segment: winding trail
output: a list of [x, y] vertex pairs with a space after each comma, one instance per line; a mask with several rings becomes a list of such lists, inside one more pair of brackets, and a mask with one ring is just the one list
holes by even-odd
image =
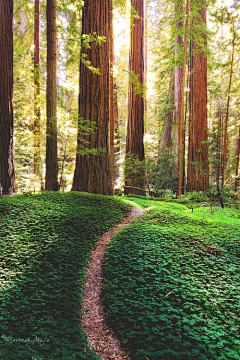
[[101, 297], [103, 282], [103, 259], [109, 243], [113, 236], [122, 228], [130, 224], [133, 219], [138, 217], [147, 210], [133, 208], [124, 220], [109, 231], [103, 234], [98, 241], [96, 246], [89, 259], [89, 265], [86, 274], [86, 279], [83, 291], [83, 312], [82, 323], [89, 341], [91, 349], [101, 356], [101, 360], [130, 360], [129, 357], [121, 347], [113, 331], [109, 329], [107, 324]]

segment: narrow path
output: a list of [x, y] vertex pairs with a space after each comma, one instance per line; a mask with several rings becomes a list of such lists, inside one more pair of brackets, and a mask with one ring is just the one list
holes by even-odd
[[129, 225], [132, 220], [145, 212], [145, 210], [133, 208], [125, 219], [108, 232], [104, 233], [100, 239], [99, 239], [95, 249], [92, 253], [89, 260], [90, 260], [86, 275], [86, 280], [83, 291], [83, 313], [82, 324], [85, 330], [89, 340], [91, 348], [99, 355], [101, 356], [101, 360], [130, 360], [127, 354], [121, 349], [118, 341], [112, 330], [108, 328], [105, 317], [101, 296], [103, 281], [103, 259], [110, 240], [119, 230], [125, 226]]

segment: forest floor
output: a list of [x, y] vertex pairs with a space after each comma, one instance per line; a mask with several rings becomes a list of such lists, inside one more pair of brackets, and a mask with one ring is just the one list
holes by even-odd
[[[102, 296], [108, 326], [113, 329], [119, 340], [122, 348], [126, 349], [132, 360], [193, 360], [239, 360], [240, 348], [237, 341], [239, 317], [238, 310], [240, 213], [235, 207], [222, 208], [204, 203], [186, 205], [173, 202], [155, 201], [138, 198], [119, 198], [77, 193], [45, 193], [35, 195], [30, 193], [11, 197], [0, 197], [0, 248], [2, 320], [1, 329], [0, 359], [16, 360], [99, 360], [122, 359], [108, 348], [106, 357], [97, 354], [99, 344], [94, 345], [92, 350], [82, 323], [83, 312], [88, 316], [88, 309], [93, 306], [86, 299], [83, 305], [85, 276], [90, 256], [101, 236], [123, 220], [132, 206], [125, 200], [132, 201], [143, 209], [152, 208], [151, 212], [144, 214], [128, 226], [120, 225], [123, 229], [113, 239], [107, 247], [110, 234], [106, 235], [106, 253], [103, 266], [104, 283]], [[96, 250], [98, 262], [102, 262], [100, 251]]]
[[114, 235], [115, 235], [122, 229], [129, 225], [132, 220], [143, 214], [146, 210], [138, 208], [133, 208], [126, 218], [112, 229], [101, 236], [95, 248], [90, 257], [89, 265], [86, 274], [86, 281], [84, 286], [83, 299], [83, 314], [82, 323], [85, 330], [92, 349], [99, 355], [100, 355], [102, 360], [114, 359], [121, 360], [131, 360], [125, 352], [120, 346], [119, 342], [114, 333], [108, 326], [102, 301], [103, 273], [103, 260], [108, 246]]
[[1, 298], [1, 316], [0, 359], [15, 360], [71, 360], [75, 359], [84, 360], [96, 360], [100, 358], [94, 352], [90, 350], [88, 340], [81, 324], [82, 292], [89, 257], [100, 236], [122, 220], [130, 210], [130, 206], [122, 201], [112, 197], [100, 196], [74, 192], [68, 193], [57, 193], [45, 192], [37, 195], [29, 193], [23, 195], [8, 197], [0, 197], [0, 236]]

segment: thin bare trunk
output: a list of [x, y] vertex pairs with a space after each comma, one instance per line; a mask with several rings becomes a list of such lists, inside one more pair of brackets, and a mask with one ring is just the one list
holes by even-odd
[[240, 155], [240, 122], [239, 124], [239, 132], [237, 144], [236, 159], [236, 170], [235, 177], [236, 175], [235, 180], [235, 189], [237, 192], [239, 185], [239, 171]]
[[144, 92], [144, 113], [146, 128], [146, 132], [150, 131], [149, 126], [150, 126], [148, 117], [147, 116], [147, 79], [147, 74], [148, 58], [147, 54], [148, 46], [148, 33], [147, 29], [148, 25], [148, 15], [147, 17], [148, 4], [147, 0], [145, 0], [144, 5], [144, 87], [145, 85]]
[[183, 69], [181, 65], [180, 67], [179, 60], [179, 48], [183, 46], [183, 40], [181, 36], [178, 32], [182, 28], [183, 24], [182, 19], [180, 21], [179, 16], [181, 19], [183, 11], [181, 3], [182, 1], [177, 0], [175, 4], [175, 15], [178, 20], [176, 26], [177, 35], [175, 42], [175, 57], [176, 65], [174, 69], [174, 115], [173, 132], [172, 130], [173, 135], [173, 139], [174, 149], [173, 147], [174, 155], [174, 169], [176, 173], [178, 170], [178, 161], [179, 139], [179, 121], [180, 115], [181, 97], [181, 93], [183, 74]]
[[177, 194], [177, 198], [181, 198], [182, 188], [182, 175], [183, 163], [182, 159], [183, 153], [183, 129], [184, 107], [184, 99], [185, 77], [186, 72], [187, 52], [187, 45], [188, 33], [189, 11], [189, 0], [187, 0], [186, 7], [186, 15], [185, 28], [184, 49], [183, 62], [181, 92], [181, 98], [179, 118], [179, 139], [178, 160], [178, 173]]
[[222, 155], [222, 125], [223, 127], [222, 120], [222, 108], [221, 103], [219, 103], [218, 110], [218, 115], [217, 113], [218, 119], [217, 140], [216, 153], [216, 158], [217, 162], [216, 167], [216, 182], [217, 186], [219, 186], [221, 174]]
[[[183, 127], [183, 157], [182, 175], [182, 192], [184, 195], [186, 188], [186, 137], [187, 121], [188, 103], [188, 94], [186, 91], [185, 98], [185, 111]], [[189, 86], [189, 72], [188, 70], [187, 81], [187, 89]], [[189, 67], [188, 65], [188, 69], [189, 71]]]
[[233, 73], [234, 56], [235, 48], [235, 43], [236, 33], [233, 24], [233, 32], [232, 51], [231, 61], [230, 74], [228, 92], [228, 96], [227, 105], [225, 122], [224, 139], [223, 159], [222, 166], [222, 187], [224, 187], [225, 183], [225, 170], [227, 158], [227, 140], [228, 130], [229, 114], [229, 110], [231, 94], [232, 77]]

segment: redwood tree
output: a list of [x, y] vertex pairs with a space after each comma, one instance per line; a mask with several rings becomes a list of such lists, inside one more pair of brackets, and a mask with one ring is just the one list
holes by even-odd
[[237, 141], [236, 158], [236, 164], [235, 181], [235, 188], [236, 192], [238, 190], [239, 182], [239, 172], [240, 156], [240, 122], [239, 125], [239, 132]]
[[14, 162], [13, 159], [13, 0], [6, 1], [0, 1], [0, 84], [0, 132], [1, 136], [0, 147], [0, 194], [12, 194], [15, 190]]
[[39, 101], [40, 93], [40, 81], [39, 77], [40, 73], [39, 74], [40, 58], [40, 0], [35, 0], [35, 12], [34, 35], [34, 124], [33, 128], [34, 138], [34, 173], [41, 178], [41, 170], [40, 147], [40, 105]]
[[109, 108], [110, 130], [110, 147], [109, 151], [110, 155], [110, 171], [111, 181], [113, 190], [114, 192], [114, 163], [115, 165], [114, 156], [115, 153], [114, 148], [114, 131], [115, 127], [114, 112], [114, 78], [113, 74], [114, 56], [114, 43], [113, 22], [113, 9], [112, 2], [110, 2], [110, 7], [109, 16], [110, 14], [109, 23], [109, 33], [110, 37], [109, 48], [110, 64], [109, 93]]
[[178, 172], [177, 193], [177, 198], [181, 198], [182, 189], [183, 171], [183, 145], [184, 113], [184, 99], [185, 77], [186, 70], [187, 54], [187, 44], [188, 34], [189, 12], [189, 0], [187, 0], [186, 3], [186, 12], [185, 29], [184, 46], [183, 63], [183, 67], [181, 76], [182, 76], [180, 91], [180, 95], [179, 120], [178, 122], [179, 126], [179, 134], [178, 138], [179, 142], [178, 155]]
[[187, 180], [187, 191], [206, 191], [209, 185], [209, 176], [208, 151], [207, 142], [208, 138], [207, 131], [207, 67], [206, 40], [206, 33], [205, 29], [206, 23], [206, 6], [204, 1], [203, 4], [196, 4], [201, 7], [197, 9], [198, 16], [195, 14], [192, 24], [191, 36], [192, 35], [190, 54], [190, 84], [189, 107], [189, 139]]
[[183, 40], [179, 32], [183, 26], [183, 22], [182, 19], [183, 15], [183, 11], [182, 0], [177, 0], [175, 3], [176, 30], [175, 47], [175, 57], [176, 65], [174, 69], [174, 125], [172, 133], [173, 133], [174, 143], [174, 155], [175, 160], [174, 163], [175, 171], [178, 172], [178, 160], [179, 138], [179, 121], [180, 117], [181, 97], [182, 80], [183, 68], [182, 61], [180, 62], [181, 53], [180, 49], [184, 48], [183, 47]]
[[58, 190], [58, 172], [57, 149], [57, 48], [56, 25], [56, 0], [47, 0], [47, 119], [46, 142], [46, 174], [45, 189], [54, 191]]
[[[144, 193], [145, 183], [145, 174], [138, 162], [143, 162], [144, 158], [144, 145], [143, 141], [144, 131], [144, 99], [141, 91], [136, 91], [136, 82], [141, 86], [144, 80], [144, 0], [131, 0], [132, 12], [134, 14], [131, 20], [131, 31], [130, 54], [129, 64], [130, 72], [130, 77], [128, 107], [128, 123], [127, 128], [126, 151], [125, 189], [125, 193], [141, 194]], [[138, 166], [139, 171], [135, 171]]]
[[[109, 25], [111, 4], [109, 0], [85, 0], [82, 16], [82, 26], [83, 42], [80, 69], [79, 121], [78, 132], [78, 142], [76, 158], [76, 165], [72, 189], [76, 191], [83, 191], [108, 195], [112, 194], [112, 185], [110, 173], [109, 162], [108, 128], [109, 122], [109, 49], [110, 29]], [[84, 35], [89, 34], [93, 34], [94, 39], [94, 33], [101, 37], [105, 37], [105, 41], [100, 44], [93, 40], [89, 46], [84, 47]], [[92, 63], [89, 67], [89, 61]], [[95, 69], [99, 69], [100, 73]]]

